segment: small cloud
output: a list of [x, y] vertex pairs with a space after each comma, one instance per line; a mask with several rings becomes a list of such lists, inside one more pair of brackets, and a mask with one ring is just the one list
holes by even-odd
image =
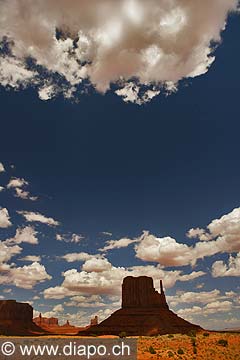
[[39, 222], [43, 224], [45, 224], [51, 226], [56, 226], [60, 225], [60, 223], [52, 218], [48, 217], [37, 212], [19, 211], [17, 211], [17, 213], [23, 216], [26, 220], [26, 221], [31, 222]]
[[60, 258], [62, 259], [68, 262], [68, 263], [77, 262], [79, 261], [80, 262], [88, 260], [96, 257], [100, 258], [103, 256], [99, 255], [93, 255], [83, 252], [79, 252], [81, 253], [70, 253], [63, 256]]
[[5, 243], [10, 245], [15, 244], [28, 243], [34, 245], [38, 244], [38, 238], [36, 237], [37, 233], [35, 229], [31, 226], [27, 226], [27, 227], [17, 229], [14, 237], [9, 239], [5, 241]]
[[119, 240], [111, 240], [107, 241], [105, 246], [103, 248], [99, 249], [99, 251], [104, 252], [115, 249], [125, 248], [132, 244], [137, 243], [141, 240], [139, 239], [135, 239], [123, 238]]
[[34, 201], [38, 200], [38, 197], [36, 196], [31, 196], [29, 192], [17, 187], [18, 188], [15, 188], [16, 193], [15, 196], [16, 197], [26, 200], [29, 200]]
[[113, 234], [110, 232], [102, 232], [101, 234], [106, 236], [110, 236], [110, 238]]
[[22, 178], [23, 179], [19, 178], [12, 178], [8, 184], [7, 187], [8, 189], [13, 188], [21, 188], [21, 187], [29, 185], [29, 183]]
[[39, 262], [41, 261], [41, 257], [39, 256], [29, 255], [24, 257], [20, 259], [19, 260], [19, 261], [32, 262]]
[[0, 208], [0, 228], [7, 228], [13, 225], [11, 224], [13, 223], [11, 223], [9, 214], [7, 209], [5, 208]]
[[77, 234], [72, 234], [69, 239], [69, 235], [61, 234], [57, 233], [59, 234], [56, 234], [56, 239], [57, 241], [61, 241], [67, 243], [73, 243], [77, 244], [81, 242], [85, 237], [83, 235]]
[[8, 294], [10, 294], [12, 291], [12, 289], [8, 288], [6, 289], [5, 290], [4, 288], [3, 293]]
[[0, 173], [5, 172], [5, 170], [4, 166], [0, 161]]
[[4, 191], [6, 189], [4, 187], [0, 186], [0, 192]]

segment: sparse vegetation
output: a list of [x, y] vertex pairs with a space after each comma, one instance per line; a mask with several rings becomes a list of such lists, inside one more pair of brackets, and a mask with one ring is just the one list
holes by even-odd
[[149, 353], [152, 354], [156, 354], [156, 350], [152, 347], [154, 346], [150, 346], [149, 349]]
[[224, 339], [219, 339], [217, 343], [219, 345], [224, 346], [222, 347], [227, 347], [228, 345], [228, 341]]
[[203, 334], [204, 337], [209, 337], [210, 334], [206, 332], [204, 333]]
[[169, 338], [174, 338], [174, 335], [173, 334], [169, 334], [168, 337]]
[[179, 355], [183, 355], [184, 354], [184, 350], [181, 348], [179, 348], [177, 352]]

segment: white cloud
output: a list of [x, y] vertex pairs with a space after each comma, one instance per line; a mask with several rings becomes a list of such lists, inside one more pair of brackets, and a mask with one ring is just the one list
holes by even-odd
[[28, 243], [34, 245], [38, 244], [38, 238], [36, 237], [37, 233], [33, 227], [29, 226], [22, 228], [16, 230], [16, 233], [14, 237], [5, 241], [6, 244], [15, 244]]
[[100, 273], [104, 271], [110, 270], [112, 267], [112, 266], [107, 259], [91, 258], [84, 263], [82, 267], [82, 270], [88, 272], [98, 272]]
[[38, 200], [38, 197], [36, 196], [31, 196], [29, 192], [28, 191], [24, 191], [24, 190], [20, 188], [16, 188], [15, 190], [16, 192], [15, 197], [21, 198], [21, 199], [34, 201]]
[[[194, 305], [194, 307], [177, 310], [177, 314], [187, 320], [192, 321], [196, 321], [196, 319], [200, 319], [201, 317], [201, 322], [203, 322], [203, 317], [208, 318], [209, 320], [209, 315], [222, 314], [220, 313], [225, 314], [230, 312], [234, 308], [232, 302], [228, 301], [213, 301], [204, 306], [198, 306]], [[212, 317], [208, 323], [208, 327], [213, 327], [213, 320]], [[221, 320], [223, 325], [224, 324], [224, 320]]]
[[219, 253], [230, 253], [240, 251], [240, 208], [236, 208], [230, 213], [212, 221], [207, 227], [206, 231], [198, 228], [196, 229], [191, 229], [188, 233], [188, 237], [201, 237], [200, 241], [193, 246], [188, 246], [187, 244], [179, 243], [174, 239], [170, 237], [159, 238], [147, 232], [144, 232], [139, 243], [135, 247], [137, 257], [146, 261], [158, 262], [163, 266], [174, 266], [195, 265], [196, 261]]
[[100, 295], [92, 295], [90, 296], [75, 296], [71, 298], [70, 299], [70, 300], [64, 303], [65, 306], [70, 307], [93, 308], [97, 308], [106, 307], [107, 305], [108, 304], [104, 303]]
[[1, 186], [0, 187], [0, 192], [4, 191], [5, 188]]
[[18, 214], [22, 215], [28, 222], [38, 222], [49, 225], [50, 226], [58, 226], [60, 223], [52, 218], [46, 217], [46, 216], [36, 212], [20, 211], [18, 211]]
[[135, 246], [136, 252], [136, 256], [141, 259], [145, 261], [149, 261], [158, 262], [164, 266], [179, 266], [188, 264], [192, 262], [192, 252], [188, 245], [184, 244], [177, 243], [175, 239], [168, 237], [158, 238], [153, 235], [149, 234], [148, 232], [144, 232], [144, 234], [141, 238], [141, 242]]
[[59, 299], [70, 296], [79, 295], [119, 295], [123, 278], [127, 276], [142, 276], [143, 274], [147, 276], [153, 277], [157, 290], [159, 287], [159, 280], [163, 279], [165, 288], [173, 287], [176, 281], [190, 281], [206, 274], [203, 272], [195, 272], [192, 274], [185, 275], [180, 271], [164, 271], [158, 266], [134, 266], [129, 268], [119, 267], [115, 267], [106, 260], [90, 258], [92, 260], [86, 260], [82, 267], [82, 270], [72, 269], [65, 271], [62, 275], [64, 276], [64, 280], [61, 285], [54, 288], [49, 288], [44, 291], [45, 298], [55, 298]]
[[0, 228], [7, 228], [11, 226], [12, 224], [10, 220], [10, 217], [7, 209], [5, 208], [0, 208]]
[[107, 241], [105, 246], [103, 248], [99, 249], [99, 251], [104, 252], [115, 249], [118, 249], [127, 247], [132, 244], [140, 241], [140, 239], [132, 239], [134, 240], [127, 238], [123, 238], [119, 240], [111, 240]]
[[229, 259], [228, 264], [226, 264], [222, 261], [216, 261], [212, 266], [212, 276], [215, 277], [229, 277], [227, 276], [239, 277], [240, 275], [240, 252], [239, 252], [236, 257], [230, 256]]
[[62, 234], [56, 234], [56, 240], [58, 241], [62, 241], [68, 243], [72, 243], [77, 244], [81, 242], [84, 238], [84, 236], [82, 235], [73, 233], [73, 234], [69, 236], [70, 235]]
[[4, 166], [0, 161], [0, 173], [5, 172], [5, 170]]
[[9, 265], [4, 264], [4, 270], [0, 276], [0, 284], [5, 285], [13, 285], [20, 288], [27, 289], [31, 289], [37, 284], [51, 279], [51, 277], [46, 271], [45, 267], [37, 262], [35, 262], [28, 266], [18, 267], [13, 267]]
[[214, 289], [214, 290], [207, 292], [177, 292], [175, 296], [168, 296], [167, 299], [170, 302], [171, 306], [175, 306], [182, 303], [183, 304], [189, 304], [193, 303], [198, 304], [207, 304], [214, 301], [224, 298], [225, 300], [225, 296], [222, 296], [220, 290]]
[[83, 252], [79, 252], [81, 253], [70, 253], [63, 256], [61, 258], [69, 263], [75, 262], [79, 261], [79, 262], [88, 260], [94, 258], [98, 257], [101, 258], [101, 255], [93, 255]]
[[12, 257], [21, 253], [22, 249], [22, 248], [17, 245], [13, 246], [9, 246], [4, 242], [0, 241], [0, 267], [2, 263], [5, 263], [9, 261]]
[[34, 262], [39, 262], [41, 261], [41, 257], [39, 256], [31, 255], [29, 255], [24, 257], [18, 260], [21, 260], [19, 261]]
[[[118, 94], [126, 101], [142, 103], [156, 96], [163, 85], [168, 89], [169, 82], [175, 86], [181, 79], [198, 76], [207, 72], [214, 59], [212, 43], [216, 44], [221, 41], [221, 32], [225, 27], [228, 13], [237, 9], [238, 0], [211, 0], [211, 8], [206, 1], [198, 0], [175, 1], [141, 0], [92, 0], [91, 2], [62, 0], [36, 0], [29, 5], [28, 0], [18, 1], [2, 0], [0, 6], [0, 27], [0, 39], [6, 37], [11, 44], [11, 55], [1, 55], [0, 82], [3, 86], [19, 87], [33, 84], [38, 86], [40, 99], [47, 100], [62, 92], [68, 97], [75, 93], [78, 85], [87, 80], [100, 92], [106, 92], [112, 83], [116, 85]], [[29, 68], [26, 62], [26, 58], [32, 58], [38, 66], [47, 70], [49, 75], [42, 80], [36, 67]], [[53, 74], [57, 74], [66, 81], [54, 81]], [[62, 36], [56, 36], [56, 28], [62, 32]], [[138, 79], [134, 85], [132, 78]], [[80, 93], [85, 91], [84, 85]], [[62, 17], [64, 12], [64, 22]]]
[[29, 183], [22, 178], [12, 178], [9, 182], [7, 186], [8, 189], [13, 188], [20, 188], [24, 186], [27, 186], [28, 184]]

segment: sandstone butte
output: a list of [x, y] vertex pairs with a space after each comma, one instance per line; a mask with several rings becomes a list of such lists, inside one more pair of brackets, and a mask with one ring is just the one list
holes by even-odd
[[36, 325], [32, 320], [33, 316], [33, 310], [32, 306], [27, 303], [18, 303], [14, 300], [2, 300], [0, 303], [0, 335], [17, 336], [24, 336], [31, 335], [34, 333], [39, 333], [40, 335], [44, 331]]
[[192, 324], [189, 322], [181, 318], [170, 310], [166, 301], [162, 280], [160, 280], [160, 294], [155, 290], [153, 284], [153, 278], [144, 276], [138, 277], [133, 277], [129, 276], [123, 280], [122, 289], [122, 307], [105, 320], [98, 325], [90, 327], [88, 330], [79, 332], [79, 335], [88, 335], [92, 334], [99, 335], [119, 335], [122, 331], [128, 336], [151, 336], [159, 334], [162, 335], [171, 333], [172, 334], [176, 333], [187, 334], [193, 331], [198, 331], [202, 330], [200, 326]]

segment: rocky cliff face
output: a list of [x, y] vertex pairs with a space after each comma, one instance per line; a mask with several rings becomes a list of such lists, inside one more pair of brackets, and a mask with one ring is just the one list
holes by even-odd
[[122, 289], [122, 308], [113, 313], [111, 316], [98, 325], [89, 327], [89, 329], [79, 333], [79, 335], [87, 335], [91, 334], [102, 335], [118, 335], [122, 332], [124, 332], [129, 336], [147, 336], [172, 333], [188, 333], [192, 330], [201, 330], [199, 326], [190, 323], [179, 317], [174, 312], [170, 311], [166, 301], [162, 282], [160, 282], [160, 294], [154, 288], [152, 278], [143, 276], [138, 278], [128, 277], [123, 280]]
[[26, 324], [32, 322], [33, 314], [33, 310], [32, 306], [26, 303], [18, 303], [14, 300], [3, 300], [5, 301], [0, 301], [0, 322], [22, 322]]
[[51, 317], [51, 318], [42, 317], [41, 314], [39, 316], [33, 319], [33, 322], [39, 326], [42, 327], [46, 326], [47, 327], [57, 327], [59, 326], [58, 322], [58, 318]]
[[30, 335], [34, 333], [41, 333], [41, 329], [38, 328], [32, 321], [33, 314], [33, 310], [32, 306], [26, 303], [19, 303], [14, 300], [4, 300], [0, 302], [0, 335]]
[[154, 289], [153, 282], [153, 278], [142, 276], [137, 278], [131, 277], [127, 277], [123, 280], [122, 289], [122, 309], [133, 308], [151, 308], [156, 307], [168, 309], [168, 307], [161, 283], [161, 295]]

